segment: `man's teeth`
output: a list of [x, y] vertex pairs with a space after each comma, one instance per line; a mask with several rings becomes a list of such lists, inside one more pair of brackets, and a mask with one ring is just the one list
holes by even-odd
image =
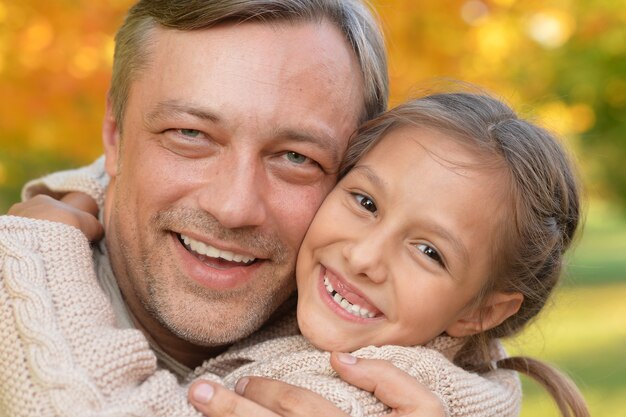
[[348, 312], [354, 315], [365, 318], [374, 318], [375, 314], [366, 309], [355, 304], [353, 304], [348, 301], [340, 295], [334, 290], [327, 277], [324, 277], [324, 284], [328, 293], [329, 293], [335, 302]]
[[202, 255], [214, 258], [221, 258], [227, 261], [244, 263], [248, 264], [255, 260], [255, 258], [227, 251], [223, 251], [199, 241], [193, 239], [187, 236], [181, 234], [180, 237], [188, 249], [193, 251], [200, 255]]

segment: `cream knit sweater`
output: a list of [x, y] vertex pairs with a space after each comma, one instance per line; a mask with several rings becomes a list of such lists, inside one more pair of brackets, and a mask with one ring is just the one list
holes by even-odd
[[[199, 376], [232, 386], [243, 375], [257, 375], [277, 378], [318, 392], [355, 417], [379, 415], [389, 411], [370, 394], [359, 390], [338, 379], [328, 364], [329, 353], [318, 351], [298, 334], [293, 313], [259, 331], [249, 338], [236, 344], [223, 354], [210, 360], [187, 376], [182, 384], [171, 371], [157, 365], [157, 357], [140, 331], [128, 327], [111, 301], [111, 290], [102, 291], [103, 276], [112, 276], [105, 254], [92, 248], [79, 230], [62, 224], [9, 216], [0, 216], [0, 417], [38, 416], [200, 416], [186, 401], [187, 382]], [[517, 416], [519, 411], [521, 393], [518, 377], [512, 372], [499, 369], [483, 375], [472, 374], [455, 366], [448, 360], [458, 342], [450, 338], [438, 338], [427, 347], [366, 347], [354, 353], [360, 357], [388, 359], [426, 385], [441, 398], [450, 416]], [[107, 181], [100, 159], [90, 167], [53, 175], [32, 183], [25, 190], [24, 198], [43, 192], [51, 194], [75, 190], [91, 194], [101, 206]], [[502, 351], [494, 350], [494, 359], [502, 355]]]

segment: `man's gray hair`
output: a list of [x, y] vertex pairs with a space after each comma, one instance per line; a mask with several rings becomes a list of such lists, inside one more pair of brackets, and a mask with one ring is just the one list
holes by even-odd
[[188, 31], [209, 28], [222, 23], [252, 21], [281, 22], [300, 22], [328, 20], [339, 28], [352, 48], [358, 59], [364, 80], [364, 104], [360, 122], [374, 118], [386, 109], [388, 97], [388, 80], [386, 54], [383, 37], [372, 8], [363, 0], [161, 0], [139, 0], [130, 10], [123, 24], [117, 33], [110, 96], [114, 114], [120, 129], [131, 83], [148, 62], [150, 33], [159, 25], [165, 28]]

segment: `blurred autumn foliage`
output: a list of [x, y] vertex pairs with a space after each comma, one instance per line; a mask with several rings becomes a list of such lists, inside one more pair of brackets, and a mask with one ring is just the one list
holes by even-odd
[[99, 134], [112, 61], [113, 36], [131, 2], [125, 1], [28, 0], [19, 2], [0, 0], [0, 139], [0, 209], [4, 210], [18, 198], [20, 188], [27, 179], [61, 168], [77, 166], [89, 162], [101, 153]]
[[[430, 86], [434, 77], [459, 79], [477, 83], [500, 95], [523, 113], [534, 117], [563, 136], [579, 156], [589, 190], [595, 195], [621, 201], [626, 208], [626, 173], [622, 161], [626, 160], [626, 0], [377, 0], [372, 3], [381, 16], [388, 39], [393, 105]], [[28, 179], [56, 169], [87, 163], [101, 153], [100, 126], [111, 67], [114, 34], [132, 0], [28, 0], [19, 2], [0, 0], [0, 209], [4, 210], [17, 199], [20, 187]]]

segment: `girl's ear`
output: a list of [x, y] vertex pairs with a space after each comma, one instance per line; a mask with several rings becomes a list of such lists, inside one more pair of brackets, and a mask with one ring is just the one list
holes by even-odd
[[446, 330], [447, 334], [453, 337], [464, 337], [483, 332], [497, 326], [517, 312], [522, 304], [524, 298], [522, 294], [518, 292], [496, 292], [487, 296], [483, 305], [464, 314], [450, 326]]
[[113, 178], [116, 176], [118, 168], [118, 163], [120, 140], [119, 126], [115, 118], [110, 97], [107, 97], [106, 109], [102, 129], [102, 135], [105, 154], [105, 169], [109, 176]]

